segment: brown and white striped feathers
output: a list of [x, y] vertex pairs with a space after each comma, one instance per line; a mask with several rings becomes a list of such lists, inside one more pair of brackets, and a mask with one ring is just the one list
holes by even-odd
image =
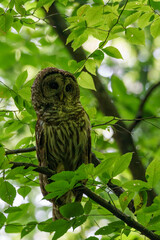
[[[80, 89], [74, 76], [68, 72], [50, 67], [40, 71], [35, 80], [32, 87], [32, 102], [38, 118], [36, 128], [36, 143], [37, 155], [40, 166], [46, 166], [55, 171], [56, 172], [60, 172], [64, 170], [75, 170], [83, 163], [90, 163], [90, 149], [91, 145], [90, 140], [90, 122], [88, 117], [79, 100], [80, 96]], [[48, 182], [47, 176], [40, 173], [40, 181], [42, 193], [46, 195], [45, 186]]]

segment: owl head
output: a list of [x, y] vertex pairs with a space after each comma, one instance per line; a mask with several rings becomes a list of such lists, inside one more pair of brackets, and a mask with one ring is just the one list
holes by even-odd
[[34, 107], [37, 112], [42, 106], [50, 104], [51, 105], [73, 105], [79, 102], [80, 93], [78, 84], [77, 83], [76, 78], [70, 73], [56, 68], [50, 67], [48, 67], [39, 72], [32, 86], [32, 102]]

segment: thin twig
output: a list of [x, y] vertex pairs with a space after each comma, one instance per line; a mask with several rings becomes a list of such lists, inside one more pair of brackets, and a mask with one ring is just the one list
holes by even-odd
[[12, 169], [16, 168], [17, 167], [24, 167], [24, 169], [26, 169], [30, 167], [34, 168], [33, 169], [33, 171], [47, 175], [49, 177], [51, 177], [54, 173], [55, 175], [55, 172], [46, 167], [41, 167], [37, 165], [29, 163], [17, 162], [10, 162], [11, 165], [12, 163]]
[[138, 124], [139, 124], [142, 119], [143, 121], [142, 115], [143, 117], [143, 113], [144, 107], [147, 101], [155, 89], [160, 86], [160, 80], [159, 82], [151, 86], [146, 93], [146, 94], [142, 100], [140, 104], [135, 118], [136, 120], [130, 125], [128, 129], [130, 130], [128, 131], [132, 131], [137, 125]]
[[5, 155], [15, 154], [24, 153], [36, 151], [36, 147], [34, 145], [33, 147], [20, 149], [11, 150], [7, 150], [5, 153]]
[[78, 72], [81, 68], [83, 68], [87, 60], [89, 59], [96, 50], [101, 49], [104, 47], [107, 42], [111, 32], [114, 27], [118, 24], [122, 14], [123, 14], [124, 11], [128, 2], [128, 0], [126, 0], [126, 1], [117, 19], [117, 20], [111, 27], [107, 32], [107, 35], [104, 41], [100, 43], [100, 44], [94, 51], [94, 52], [93, 52], [87, 56], [87, 57], [81, 66], [77, 69], [76, 70], [74, 73], [74, 74]]

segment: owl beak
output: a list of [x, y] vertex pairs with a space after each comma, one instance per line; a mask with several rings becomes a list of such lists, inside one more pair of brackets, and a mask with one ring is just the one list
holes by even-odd
[[60, 101], [64, 100], [63, 99], [63, 92], [62, 92], [59, 97], [60, 97]]

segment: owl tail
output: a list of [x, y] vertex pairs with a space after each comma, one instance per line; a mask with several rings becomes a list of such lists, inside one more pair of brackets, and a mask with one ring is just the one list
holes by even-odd
[[64, 218], [61, 214], [59, 210], [59, 208], [54, 202], [53, 204], [53, 211], [52, 209], [53, 217], [53, 221], [60, 219], [64, 219]]
[[72, 191], [70, 191], [68, 192], [64, 195], [58, 199], [56, 200], [54, 199], [52, 200], [53, 204], [53, 208], [52, 213], [53, 211], [53, 221], [60, 219], [64, 219], [69, 220], [67, 219], [63, 216], [62, 215], [59, 210], [60, 207], [68, 203], [71, 203], [72, 202], [72, 198], [73, 194]]

